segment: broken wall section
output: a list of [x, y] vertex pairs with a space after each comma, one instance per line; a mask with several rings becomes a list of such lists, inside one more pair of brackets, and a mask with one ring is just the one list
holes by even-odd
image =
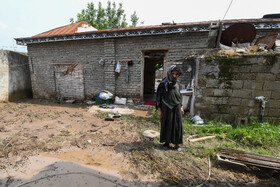
[[210, 119], [219, 118], [228, 121], [235, 121], [241, 118], [247, 118], [251, 116], [259, 117], [260, 113], [260, 109], [259, 102], [254, 98], [258, 96], [263, 96], [268, 99], [265, 110], [264, 116], [264, 120], [277, 121], [279, 122], [280, 116], [280, 53], [272, 53], [270, 54], [248, 55], [230, 57], [224, 56], [207, 57], [199, 60], [198, 80], [197, 81], [195, 107], [195, 113], [200, 115], [204, 118]]
[[32, 93], [30, 75], [29, 67], [28, 62], [28, 57], [26, 56], [12, 51], [0, 50], [0, 102], [5, 101], [12, 101], [23, 98], [28, 97], [32, 97]]

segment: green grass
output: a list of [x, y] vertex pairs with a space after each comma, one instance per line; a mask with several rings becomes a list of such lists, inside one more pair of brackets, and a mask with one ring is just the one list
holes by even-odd
[[[195, 155], [200, 156], [205, 156], [208, 152], [211, 156], [215, 151], [220, 146], [239, 149], [257, 153], [261, 154], [279, 156], [280, 146], [280, 125], [275, 124], [267, 122], [261, 123], [254, 117], [250, 117], [249, 123], [245, 125], [237, 126], [233, 126], [229, 124], [223, 122], [219, 120], [205, 121], [204, 125], [195, 125], [188, 119], [183, 119], [183, 130], [185, 143], [189, 139], [213, 135], [217, 136], [215, 140], [203, 140], [205, 141], [194, 143], [199, 147], [191, 147], [198, 150], [192, 151]], [[154, 110], [150, 119], [147, 119], [151, 122], [159, 124], [159, 119], [155, 110]], [[210, 144], [204, 147], [199, 144], [206, 142]]]
[[[143, 173], [150, 174], [155, 172], [159, 174], [159, 177], [169, 185], [178, 186], [196, 186], [202, 182], [195, 180], [191, 177], [202, 170], [208, 171], [208, 157], [212, 158], [212, 161], [216, 159], [216, 155], [219, 151], [218, 147], [225, 147], [266, 155], [270, 155], [280, 157], [280, 143], [279, 138], [280, 126], [267, 123], [260, 123], [255, 120], [250, 120], [249, 125], [233, 126], [218, 120], [209, 121], [205, 120], [205, 124], [201, 125], [194, 125], [189, 119], [183, 118], [183, 140], [184, 144], [182, 145], [183, 155], [173, 150], [162, 150], [162, 143], [159, 142], [159, 137], [152, 139], [147, 139], [141, 135], [144, 130], [150, 129], [159, 131], [160, 127], [160, 121], [157, 115], [157, 111], [154, 110], [150, 118], [137, 117], [130, 115], [124, 115], [120, 118], [125, 121], [123, 129], [130, 131], [135, 131], [139, 133], [141, 139], [135, 146], [130, 157], [132, 165], [137, 168]], [[188, 142], [189, 139], [197, 138], [207, 136], [216, 134], [216, 138], [195, 142]], [[185, 174], [189, 172], [189, 176]]]

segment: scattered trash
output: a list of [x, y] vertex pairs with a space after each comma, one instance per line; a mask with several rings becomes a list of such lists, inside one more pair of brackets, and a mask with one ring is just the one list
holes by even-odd
[[114, 121], [113, 115], [112, 114], [108, 114], [106, 118], [105, 117], [105, 121]]
[[141, 99], [139, 98], [132, 98], [132, 100], [134, 104], [135, 105], [140, 102]]
[[117, 96], [115, 96], [115, 104], [125, 105], [126, 104], [126, 100], [128, 99], [124, 98], [120, 98]]
[[191, 117], [191, 121], [192, 121], [196, 124], [203, 124], [204, 122], [202, 118], [198, 115], [195, 115], [192, 119]]
[[115, 112], [114, 113], [113, 118], [117, 118], [121, 117], [121, 114], [117, 111]]
[[99, 91], [98, 98], [105, 100], [108, 100], [113, 98], [113, 94], [110, 92], [106, 90], [102, 90], [100, 93]]
[[147, 130], [143, 132], [143, 136], [150, 138], [154, 138], [160, 135], [160, 133], [156, 131], [152, 130]]
[[257, 38], [256, 43], [255, 41], [255, 45], [261, 44], [265, 44], [266, 46], [266, 48], [264, 49], [270, 50], [272, 48], [276, 41], [279, 35], [278, 32], [277, 34], [273, 34], [264, 36]]
[[71, 103], [71, 104], [75, 102], [77, 100], [66, 100], [65, 103]]
[[132, 99], [127, 99], [127, 105], [134, 105], [134, 103]]
[[260, 117], [259, 118], [260, 122], [263, 122], [263, 119], [265, 107], [265, 103], [267, 102], [267, 98], [263, 96], [259, 96], [254, 98], [259, 101], [260, 105]]
[[114, 109], [115, 107], [111, 105], [109, 105], [105, 103], [105, 104], [100, 105], [99, 107], [101, 108]]
[[92, 105], [96, 103], [93, 101], [87, 101], [87, 103], [86, 101], [87, 105]]
[[120, 73], [121, 69], [121, 64], [122, 63], [118, 62], [117, 61], [115, 71], [116, 73]]

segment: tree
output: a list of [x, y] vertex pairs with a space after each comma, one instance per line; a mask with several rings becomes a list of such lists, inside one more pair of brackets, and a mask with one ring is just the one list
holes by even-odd
[[[70, 22], [72, 23], [76, 22], [85, 21], [94, 27], [99, 30], [106, 29], [119, 28], [123, 28], [128, 27], [128, 23], [126, 21], [126, 16], [124, 11], [122, 7], [122, 3], [119, 3], [119, 6], [117, 7], [115, 2], [111, 3], [109, 0], [107, 3], [107, 7], [103, 9], [101, 2], [98, 3], [98, 7], [96, 9], [93, 2], [88, 3], [87, 5], [87, 9], [83, 9], [81, 12], [77, 14], [77, 19], [75, 22], [73, 18], [70, 18]], [[137, 15], [135, 10], [131, 17], [132, 26], [136, 26], [138, 22], [139, 18], [138, 19]]]
[[136, 14], [136, 11], [134, 11], [134, 12], [131, 16], [132, 27], [136, 27], [137, 24], [139, 19]]

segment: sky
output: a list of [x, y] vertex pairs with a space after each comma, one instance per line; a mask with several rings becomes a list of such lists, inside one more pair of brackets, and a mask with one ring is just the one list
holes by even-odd
[[[122, 3], [127, 19], [130, 25], [130, 16], [135, 10], [139, 20], [139, 27], [141, 22], [143, 22], [142, 26], [159, 25], [164, 22], [171, 22], [180, 23], [219, 20], [222, 20], [225, 15], [225, 20], [232, 19], [241, 19], [262, 18], [264, 14], [280, 13], [280, 0], [193, 0], [111, 0], [111, 2]], [[97, 8], [98, 2], [102, 3], [103, 7], [107, 6], [107, 0], [26, 0], [0, 0], [0, 49], [10, 50], [24, 52], [28, 51], [25, 46], [16, 45], [14, 38], [30, 37], [35, 35], [52, 29], [70, 24], [70, 18], [74, 18], [76, 21], [76, 15], [83, 9], [87, 9], [87, 2], [94, 2]], [[227, 13], [227, 11], [227, 10], [231, 2], [231, 5]]]

